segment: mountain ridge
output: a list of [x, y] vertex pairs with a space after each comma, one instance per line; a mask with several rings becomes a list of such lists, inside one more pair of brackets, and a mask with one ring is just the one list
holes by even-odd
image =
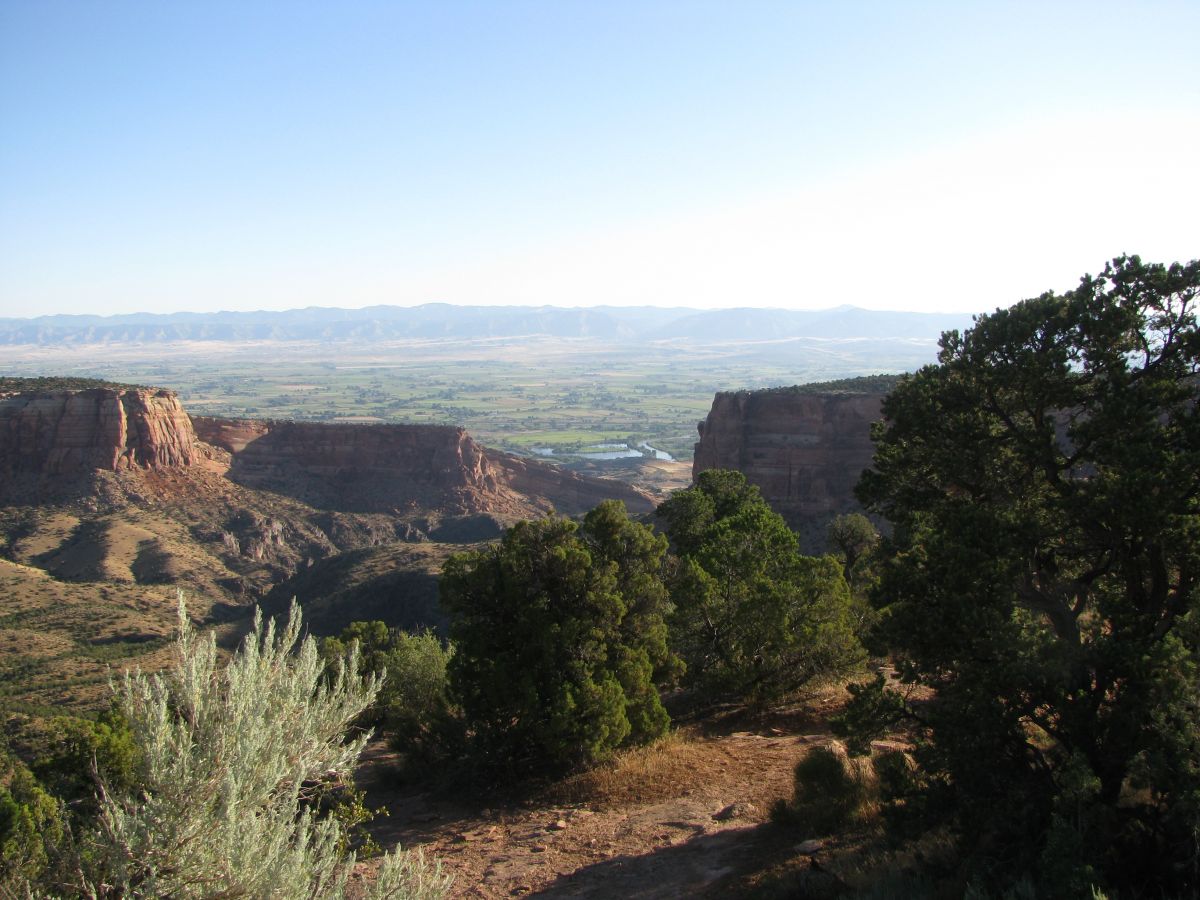
[[873, 311], [845, 305], [823, 310], [793, 310], [746, 307], [717, 310], [647, 307], [467, 306], [433, 303], [414, 307], [376, 306], [354, 309], [318, 307], [281, 311], [190, 313], [137, 313], [108, 316], [60, 315], [0, 319], [0, 345], [21, 346], [86, 345], [112, 343], [166, 343], [174, 341], [355, 341], [511, 338], [538, 336], [647, 342], [667, 340], [772, 340], [795, 337], [835, 338], [840, 337], [937, 338], [944, 329], [968, 327], [970, 315]]

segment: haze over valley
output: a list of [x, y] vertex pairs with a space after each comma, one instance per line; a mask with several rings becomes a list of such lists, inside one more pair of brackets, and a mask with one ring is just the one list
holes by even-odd
[[715, 393], [913, 370], [933, 360], [941, 331], [970, 326], [970, 315], [908, 314], [841, 307], [817, 312], [745, 308], [715, 311], [681, 309], [460, 307], [437, 304], [417, 308], [310, 309], [287, 312], [63, 317], [0, 320], [0, 375], [66, 375], [163, 386], [176, 390], [193, 414], [327, 421], [398, 422], [460, 425], [486, 446], [577, 464], [613, 462], [609, 470], [637, 474], [631, 463], [603, 458], [617, 452], [653, 456], [642, 443], [682, 462], [690, 462], [698, 421], [706, 415]]

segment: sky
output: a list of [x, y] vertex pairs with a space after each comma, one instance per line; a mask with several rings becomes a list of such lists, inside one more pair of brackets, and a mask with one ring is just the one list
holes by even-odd
[[0, 0], [0, 316], [274, 309], [419, 303], [824, 308], [845, 304], [912, 311], [983, 312], [1050, 290], [1066, 290], [1122, 252], [1164, 262], [1200, 256], [1200, 2], [809, 2], [618, 0], [363, 2]]

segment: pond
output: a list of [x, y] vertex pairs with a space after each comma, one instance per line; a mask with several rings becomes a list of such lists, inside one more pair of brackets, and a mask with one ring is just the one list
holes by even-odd
[[664, 451], [658, 450], [646, 442], [640, 442], [637, 448], [630, 448], [627, 443], [603, 443], [591, 445], [594, 449], [586, 451], [559, 451], [546, 447], [534, 447], [529, 449], [533, 454], [545, 457], [558, 456], [591, 460], [611, 460], [629, 458], [649, 457], [654, 459], [670, 461], [674, 458]]

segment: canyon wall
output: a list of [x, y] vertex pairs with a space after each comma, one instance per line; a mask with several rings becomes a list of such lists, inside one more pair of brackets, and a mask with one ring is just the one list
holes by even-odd
[[222, 455], [213, 446], [228, 452], [228, 478], [244, 486], [287, 495], [320, 509], [406, 516], [433, 513], [442, 516], [488, 514], [506, 519], [527, 518], [555, 510], [568, 516], [584, 512], [606, 499], [622, 499], [634, 514], [653, 509], [649, 495], [622, 482], [590, 477], [482, 447], [462, 428], [448, 426], [340, 424], [189, 417], [172, 391], [130, 387], [106, 386], [69, 389], [18, 388], [0, 390], [0, 474], [41, 482], [90, 472], [177, 469]]
[[387, 512], [401, 515], [433, 510], [449, 515], [483, 513], [524, 518], [554, 510], [567, 515], [585, 511], [606, 498], [623, 499], [632, 512], [646, 512], [654, 505], [645, 494], [623, 483], [585, 477], [562, 469], [481, 447], [462, 427], [388, 424], [384, 425], [271, 422], [194, 417], [198, 438], [232, 453], [229, 477], [244, 485], [288, 494], [314, 506], [356, 512]]
[[535, 499], [546, 509], [552, 508], [561, 514], [574, 515], [587, 512], [605, 500], [616, 499], [622, 501], [631, 515], [638, 515], [652, 511], [657, 502], [646, 492], [624, 482], [609, 478], [591, 477], [538, 461], [488, 449], [484, 452], [510, 489], [523, 496]]
[[20, 391], [0, 393], [0, 471], [8, 474], [27, 473], [56, 476], [66, 476], [98, 470], [152, 469], [190, 465], [200, 457], [190, 419], [172, 391], [137, 388], [96, 388], [83, 390]]
[[852, 491], [862, 471], [871, 464], [873, 452], [869, 426], [881, 417], [882, 393], [804, 393], [783, 388], [752, 392], [717, 393], [707, 419], [699, 425], [700, 439], [695, 446], [693, 477], [706, 470], [717, 468], [741, 470], [752, 484], [757, 485], [767, 502], [798, 531], [808, 552], [822, 551], [825, 524], [835, 515], [860, 509]]

